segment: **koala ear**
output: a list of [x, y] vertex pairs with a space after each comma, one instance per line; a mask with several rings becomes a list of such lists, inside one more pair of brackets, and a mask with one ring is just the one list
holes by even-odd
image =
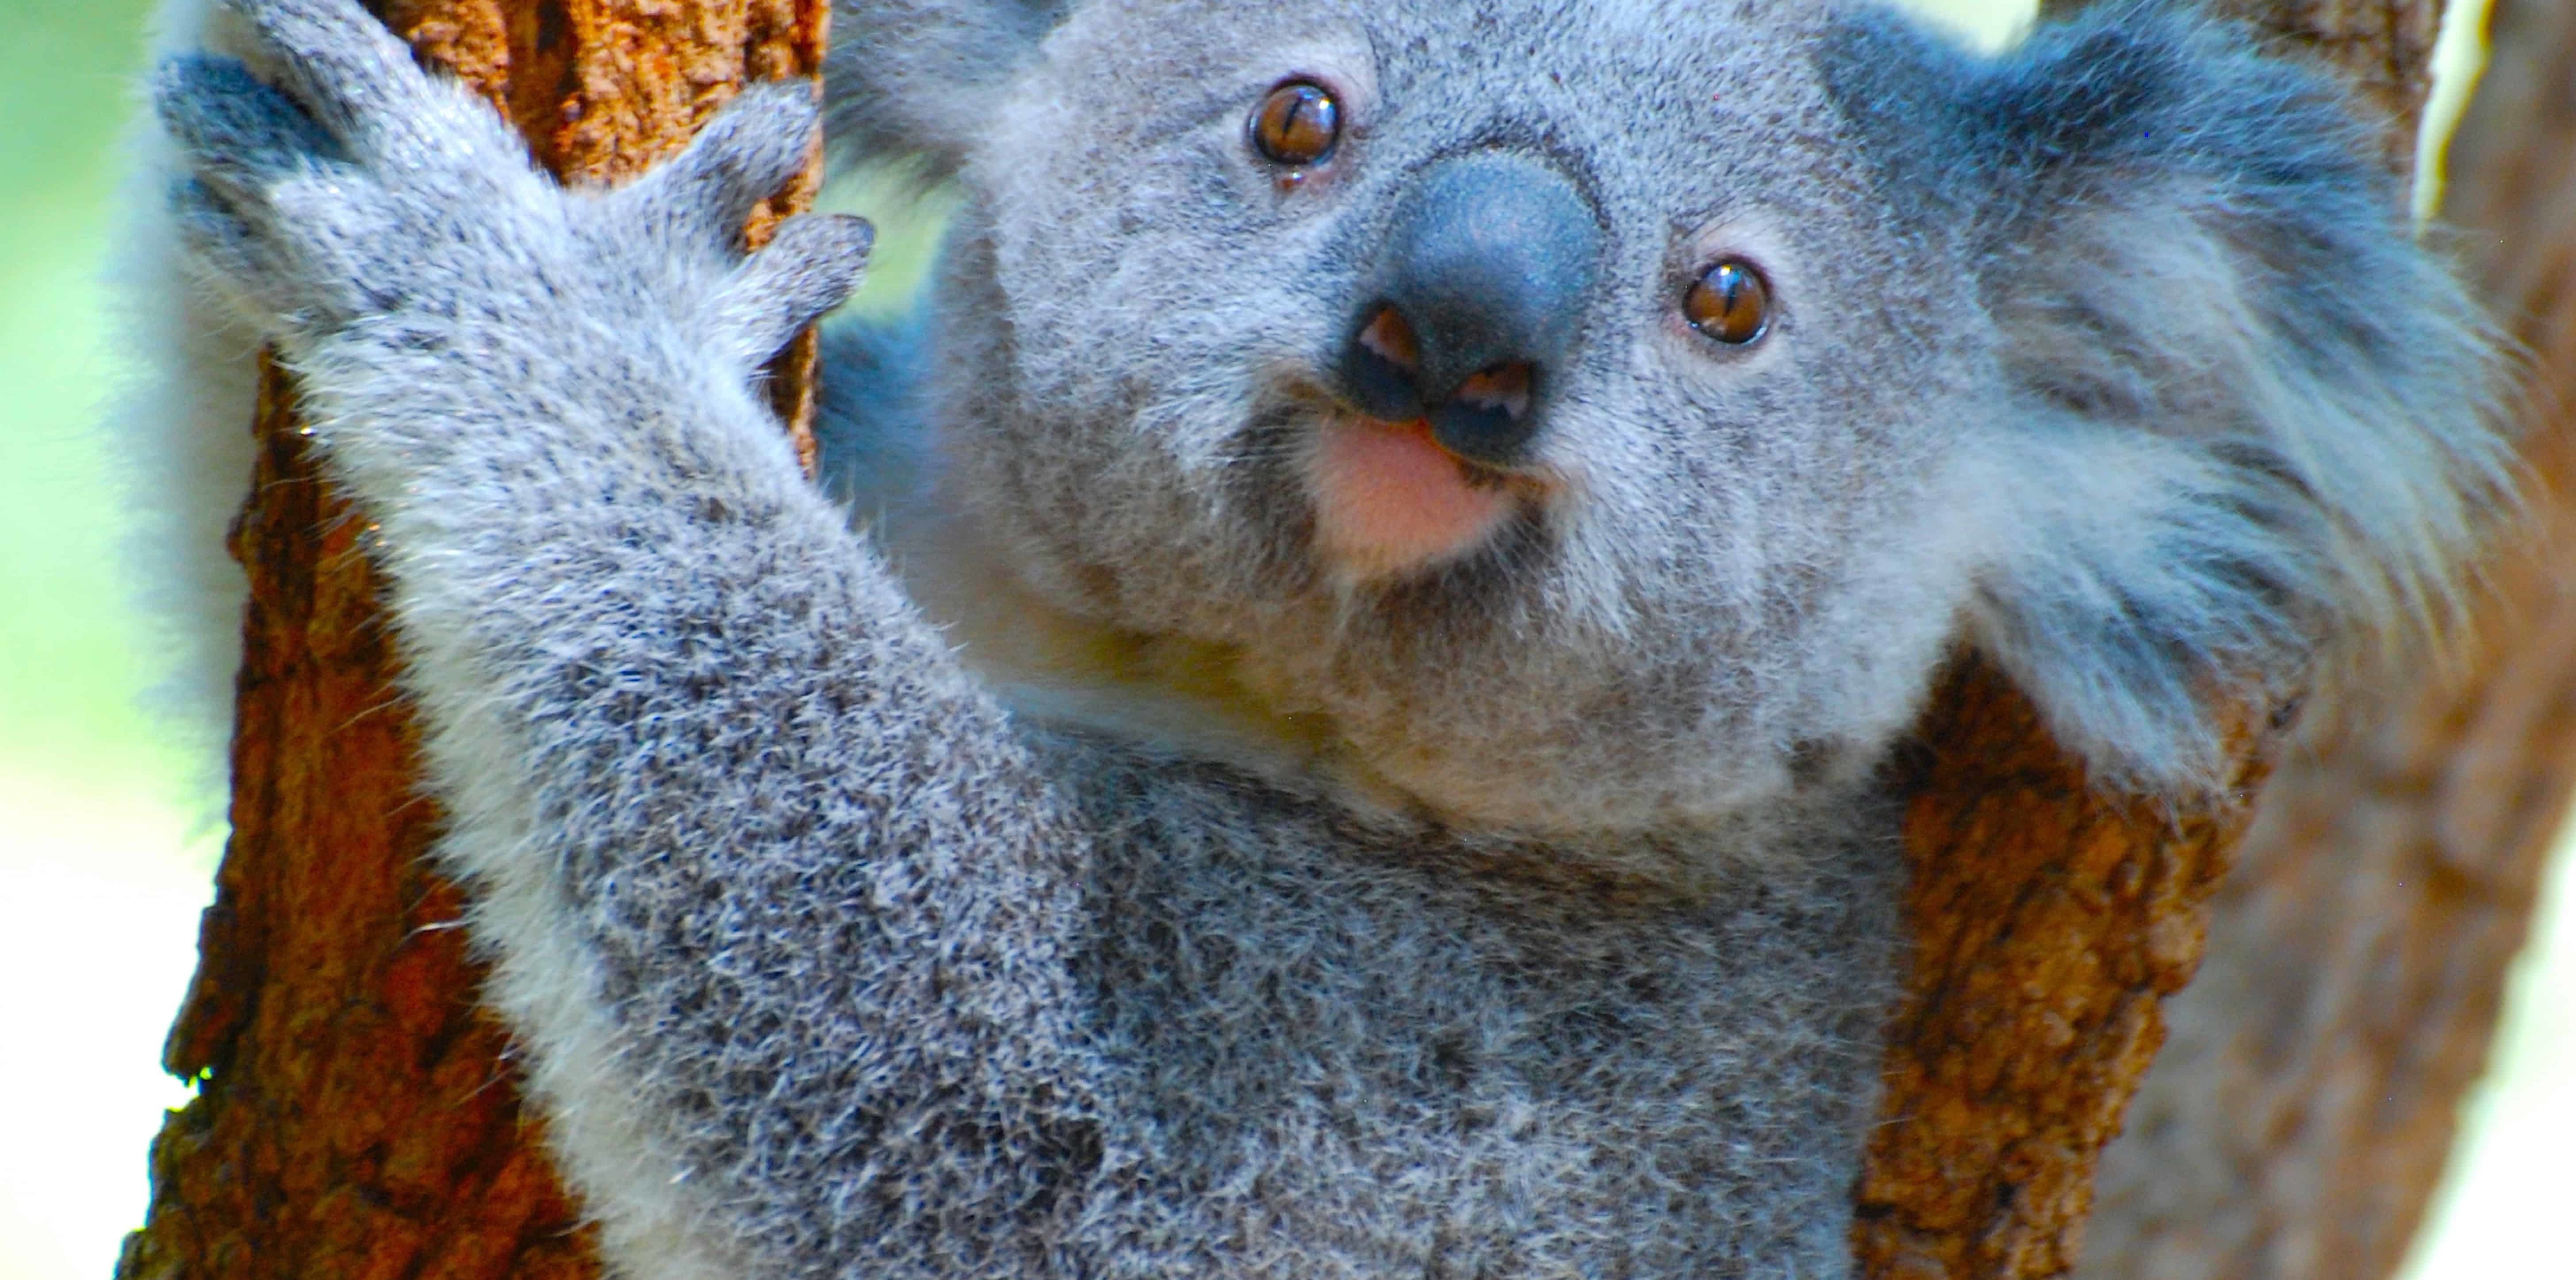
[[836, 0], [827, 70], [827, 131], [837, 156], [848, 161], [898, 160], [911, 162], [934, 180], [953, 172], [993, 109], [998, 94], [1070, 8], [1072, 0]]
[[2255, 56], [2250, 34], [2170, 5], [2098, 4], [1990, 61], [1946, 50], [1877, 21], [1854, 29], [1829, 77], [1890, 178], [1973, 232], [1966, 247], [1995, 336], [1992, 476], [2007, 523], [1970, 613], [1971, 637], [2032, 695], [2060, 737], [2116, 784], [2184, 792], [2214, 783], [2224, 750], [2217, 718], [2238, 700], [2294, 691], [2326, 653], [2377, 640], [2429, 638], [2456, 611], [2466, 564], [2514, 487], [2497, 401], [2505, 366], [2494, 331], [2443, 263], [2415, 242], [2374, 132], [2321, 73]]

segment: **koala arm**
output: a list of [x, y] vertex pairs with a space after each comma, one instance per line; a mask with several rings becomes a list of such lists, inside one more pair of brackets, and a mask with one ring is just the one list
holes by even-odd
[[[1082, 1005], [1058, 957], [1086, 839], [1034, 745], [970, 681], [828, 500], [806, 483], [753, 385], [761, 359], [854, 284], [867, 233], [855, 220], [799, 218], [748, 260], [733, 244], [743, 214], [800, 164], [815, 110], [801, 89], [750, 89], [671, 165], [614, 194], [559, 191], [482, 105], [416, 71], [406, 50], [352, 0], [243, 0], [275, 89], [230, 60], [178, 60], [159, 76], [157, 104], [193, 175], [175, 194], [182, 230], [211, 283], [249, 312], [299, 378], [304, 412], [333, 472], [373, 523], [433, 791], [449, 812], [442, 857], [476, 885], [477, 937], [496, 953], [491, 997], [523, 1038], [564, 1169], [635, 1275], [741, 1275], [739, 1237], [764, 1223], [830, 1217], [781, 1200], [801, 1195], [896, 1207], [938, 1203], [948, 1226], [982, 1214], [999, 1240], [1082, 1136], [1089, 1102], [1070, 1023]], [[788, 1180], [780, 1169], [822, 1167], [840, 1176]]]

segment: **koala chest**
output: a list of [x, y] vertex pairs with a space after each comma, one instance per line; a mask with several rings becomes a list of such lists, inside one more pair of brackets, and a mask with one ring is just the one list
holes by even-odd
[[1106, 1257], [1154, 1258], [1147, 1270], [1244, 1276], [1841, 1275], [1848, 1201], [1891, 966], [1878, 904], [1806, 875], [1691, 902], [1578, 900], [1585, 892], [1344, 854], [1270, 850], [1254, 855], [1143, 853], [1098, 885], [1086, 974], [1121, 1124], [1108, 1145], [1130, 1176], [1088, 1216]]

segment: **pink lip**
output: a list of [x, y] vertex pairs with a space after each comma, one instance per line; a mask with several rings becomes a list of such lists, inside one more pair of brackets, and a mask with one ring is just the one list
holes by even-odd
[[1518, 501], [1511, 485], [1469, 472], [1465, 464], [1439, 445], [1422, 419], [1396, 423], [1361, 417], [1331, 419], [1319, 432], [1307, 465], [1307, 484], [1315, 508], [1318, 546], [1337, 563], [1365, 578], [1396, 576], [1453, 559], [1483, 545], [1512, 514]]

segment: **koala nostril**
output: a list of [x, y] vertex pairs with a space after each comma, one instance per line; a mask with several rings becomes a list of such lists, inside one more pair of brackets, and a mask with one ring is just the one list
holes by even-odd
[[1404, 421], [1423, 416], [1424, 405], [1419, 383], [1419, 345], [1414, 330], [1394, 306], [1379, 306], [1351, 341], [1344, 357], [1342, 373], [1346, 391], [1364, 413], [1389, 421]]
[[1418, 340], [1411, 326], [1393, 306], [1385, 306], [1378, 309], [1374, 317], [1359, 333], [1357, 340], [1361, 346], [1390, 364], [1397, 366], [1409, 377], [1417, 372], [1420, 358]]
[[1427, 415], [1435, 437], [1445, 449], [1475, 461], [1499, 464], [1517, 460], [1536, 427], [1530, 408], [1535, 370], [1526, 362], [1512, 362], [1474, 373]]

